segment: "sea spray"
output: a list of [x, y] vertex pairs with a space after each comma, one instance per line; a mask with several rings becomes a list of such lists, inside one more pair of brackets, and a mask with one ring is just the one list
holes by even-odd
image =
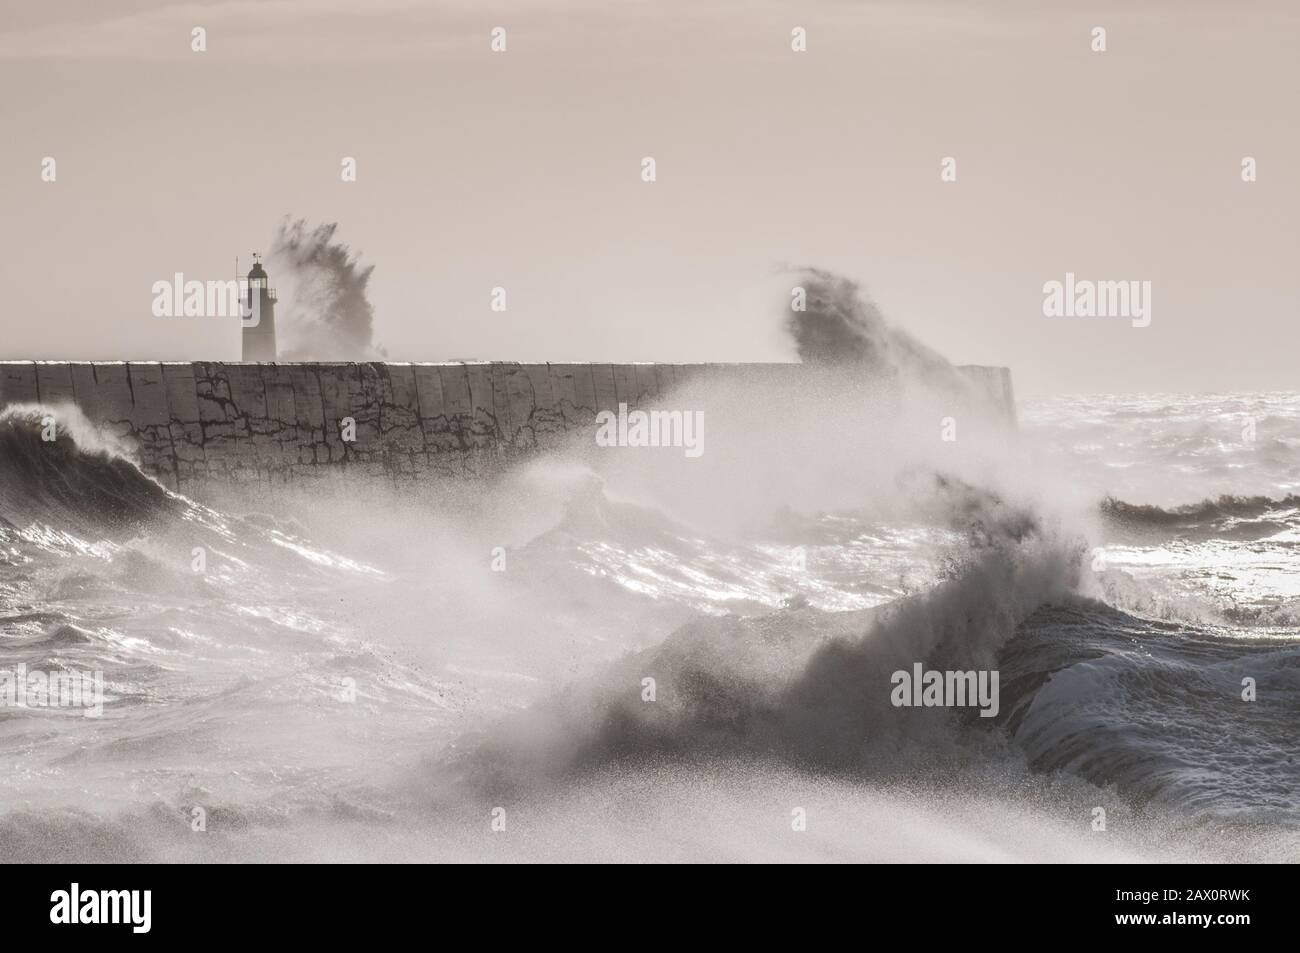
[[280, 359], [294, 361], [365, 361], [386, 359], [386, 354], [373, 340], [373, 308], [367, 296], [374, 265], [362, 265], [347, 244], [336, 241], [337, 222], [310, 227], [304, 219], [284, 219], [276, 234], [271, 251], [272, 267], [280, 284], [281, 303], [277, 313], [277, 328], [280, 335]]

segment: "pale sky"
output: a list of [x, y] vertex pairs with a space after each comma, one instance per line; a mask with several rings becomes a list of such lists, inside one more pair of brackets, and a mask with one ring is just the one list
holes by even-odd
[[[437, 3], [426, 0], [192, 2], [80, 0], [4, 6], [0, 25], [0, 279], [6, 289], [0, 359], [239, 359], [237, 323], [151, 316], [152, 284], [175, 274], [222, 280], [268, 242], [283, 215], [339, 222], [338, 235], [374, 266], [375, 339], [394, 360], [786, 360], [793, 356], [778, 327], [790, 287], [780, 265], [831, 267], [863, 282], [890, 318], [956, 362], [1010, 365], [1019, 393], [1300, 389], [1300, 292], [1296, 287], [1300, 199], [1300, 10], [1294, 2], [784, 2], [704, 0]], [[1042, 285], [1070, 271], [1082, 278], [1152, 282], [1152, 326], [1134, 329], [1126, 319], [1045, 318]], [[507, 288], [509, 311], [490, 311], [492, 287]], [[641, 182], [641, 157], [656, 158], [658, 182]], [[357, 158], [358, 181], [340, 181], [342, 157]], [[939, 181], [943, 156], [957, 159], [957, 182]], [[507, 29], [507, 53], [489, 50], [494, 26]], [[1258, 182], [1241, 181], [1242, 157], [1257, 159]], [[807, 53], [790, 50], [792, 28], [807, 29]], [[207, 52], [190, 51], [194, 26], [207, 30]], [[41, 181], [43, 157], [57, 159], [57, 182]], [[1107, 52], [1091, 51], [1094, 26], [1107, 29]]]

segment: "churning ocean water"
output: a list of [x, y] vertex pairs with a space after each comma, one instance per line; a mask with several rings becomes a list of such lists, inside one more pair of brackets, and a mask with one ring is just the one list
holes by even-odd
[[[103, 714], [40, 706], [0, 708], [0, 852], [9, 860], [876, 860], [903, 861], [1300, 860], [1300, 394], [1089, 396], [1021, 403], [1017, 435], [937, 441], [932, 416], [882, 412], [871, 395], [815, 389], [782, 397], [790, 411], [773, 421], [750, 395], [713, 396], [705, 456], [632, 449], [597, 455], [584, 445], [523, 465], [487, 484], [372, 485], [340, 479], [307, 489], [234, 486], [201, 502], [165, 490], [63, 407], [57, 443], [40, 441], [41, 408], [9, 407], [0, 418], [0, 671], [103, 672]], [[932, 669], [997, 669], [1002, 693], [995, 719], [962, 709], [893, 707], [890, 674], [920, 662]]]

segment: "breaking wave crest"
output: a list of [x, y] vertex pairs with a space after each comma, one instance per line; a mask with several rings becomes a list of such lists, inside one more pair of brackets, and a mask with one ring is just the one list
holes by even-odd
[[178, 513], [185, 507], [180, 498], [143, 473], [123, 450], [105, 438], [74, 406], [9, 405], [0, 414], [0, 516], [11, 524], [39, 523], [70, 532], [93, 532], [113, 536], [129, 535], [165, 515]]
[[[1165, 530], [1176, 528], [1194, 529], [1231, 520], [1258, 521], [1272, 513], [1285, 513], [1293, 517], [1300, 508], [1300, 495], [1288, 495], [1278, 499], [1261, 496], [1241, 496], [1223, 495], [1195, 503], [1165, 508], [1148, 504], [1134, 504], [1110, 497], [1102, 501], [1101, 510], [1104, 516], [1120, 526], [1135, 528], [1154, 528]], [[1283, 525], [1284, 520], [1275, 520], [1277, 525]]]
[[[939, 669], [994, 668], [1003, 645], [1042, 604], [1069, 596], [1079, 571], [1082, 549], [1032, 533], [1019, 540], [1002, 539], [981, 548], [934, 589], [880, 609], [853, 613], [828, 613], [801, 606], [751, 618], [703, 619], [684, 626], [661, 644], [619, 662], [596, 683], [575, 686], [503, 723], [480, 742], [460, 766], [479, 788], [514, 791], [537, 780], [556, 780], [595, 766], [667, 756], [693, 759], [719, 757], [778, 758], [800, 768], [878, 777], [945, 760], [967, 765], [993, 743], [986, 733], [973, 731], [960, 716], [943, 709], [921, 710], [904, 719], [890, 706], [890, 674], [920, 661]], [[653, 678], [657, 694], [652, 704], [643, 698], [646, 678]]]

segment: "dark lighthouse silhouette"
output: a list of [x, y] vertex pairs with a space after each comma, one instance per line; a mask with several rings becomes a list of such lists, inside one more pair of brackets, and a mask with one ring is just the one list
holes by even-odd
[[247, 277], [247, 296], [244, 303], [246, 311], [254, 307], [254, 295], [257, 303], [255, 312], [259, 319], [255, 325], [245, 322], [242, 332], [242, 362], [274, 362], [277, 357], [274, 310], [276, 301], [276, 291], [269, 286], [269, 279], [258, 254], [253, 253], [254, 264]]

